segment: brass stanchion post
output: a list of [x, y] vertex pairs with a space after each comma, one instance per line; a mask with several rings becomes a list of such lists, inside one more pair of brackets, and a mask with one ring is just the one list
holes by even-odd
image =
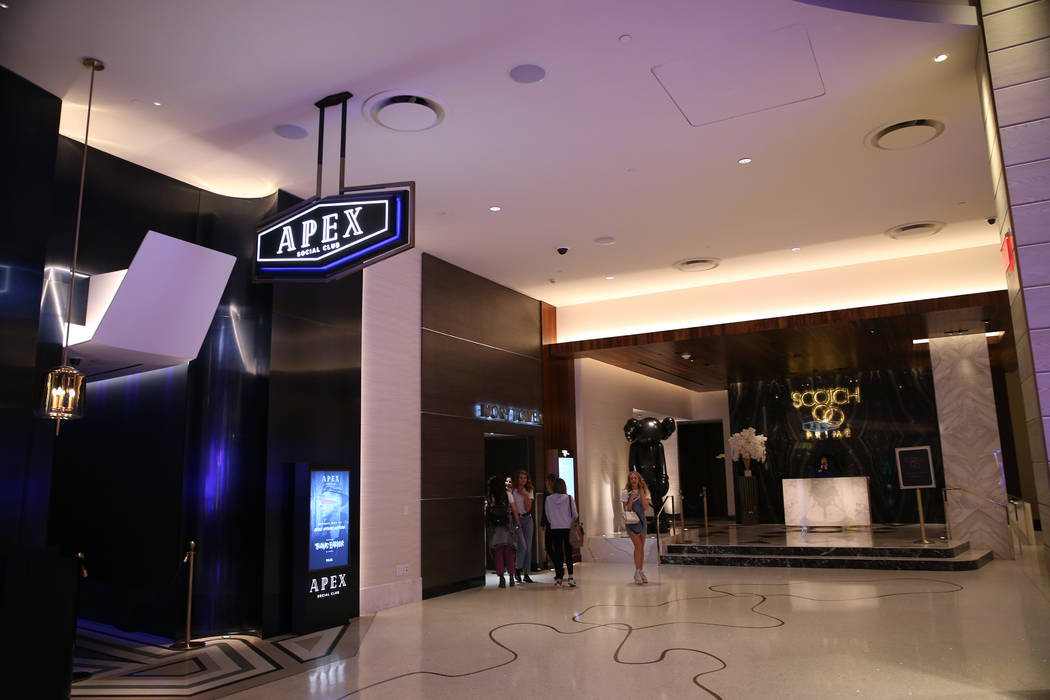
[[702, 494], [704, 511], [704, 522], [705, 532], [708, 528], [708, 507], [707, 488], [703, 486], [702, 490]]
[[184, 643], [180, 644], [176, 642], [169, 646], [168, 649], [181, 650], [188, 650], [198, 648], [205, 646], [205, 642], [199, 641], [191, 641], [191, 620], [194, 566], [195, 549], [196, 545], [194, 541], [190, 541], [189, 546], [189, 550], [186, 554], [183, 561], [188, 564], [188, 588]]
[[949, 512], [949, 502], [947, 488], [943, 488], [942, 491], [942, 495], [944, 507], [945, 519], [946, 540], [950, 541], [951, 539], [950, 521]]
[[683, 507], [679, 511], [679, 522], [681, 533], [680, 543], [685, 541], [685, 534], [684, 534], [686, 530], [684, 520], [684, 490], [680, 489], [681, 503], [682, 501]]
[[921, 538], [915, 542], [925, 544], [931, 544], [932, 542], [927, 539], [922, 501], [922, 489], [916, 489], [920, 526]]

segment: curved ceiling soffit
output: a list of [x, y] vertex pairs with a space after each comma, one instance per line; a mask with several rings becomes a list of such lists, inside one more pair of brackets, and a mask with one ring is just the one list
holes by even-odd
[[957, 0], [946, 2], [942, 0], [884, 0], [874, 3], [869, 0], [795, 0], [795, 2], [836, 10], [866, 15], [895, 19], [972, 26], [977, 26], [976, 9], [966, 0]]

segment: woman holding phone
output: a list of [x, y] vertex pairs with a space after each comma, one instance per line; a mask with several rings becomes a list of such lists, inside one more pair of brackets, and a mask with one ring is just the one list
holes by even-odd
[[[634, 578], [635, 584], [646, 584], [648, 581], [643, 571], [645, 543], [647, 534], [646, 510], [651, 507], [651, 499], [648, 486], [638, 471], [631, 471], [628, 475], [627, 482], [621, 494], [621, 500], [625, 514], [625, 520], [626, 530], [634, 546], [634, 562], [636, 567]], [[633, 512], [637, 517], [637, 523], [627, 522], [629, 512]]]

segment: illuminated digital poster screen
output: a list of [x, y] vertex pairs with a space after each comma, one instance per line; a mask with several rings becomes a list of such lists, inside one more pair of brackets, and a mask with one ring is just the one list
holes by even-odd
[[575, 462], [574, 457], [568, 456], [560, 456], [558, 459], [558, 474], [566, 483], [567, 494], [571, 496], [575, 499]]
[[315, 469], [310, 472], [309, 527], [309, 560], [308, 567], [310, 571], [349, 566], [350, 485], [350, 470]]

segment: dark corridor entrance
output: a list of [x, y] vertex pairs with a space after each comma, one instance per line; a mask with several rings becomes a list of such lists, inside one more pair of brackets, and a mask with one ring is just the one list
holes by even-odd
[[699, 493], [706, 486], [708, 495], [708, 515], [710, 519], [727, 519], [728, 515], [724, 459], [718, 456], [724, 452], [722, 421], [712, 422], [679, 422], [678, 427], [679, 477], [683, 494], [683, 511], [686, 517], [703, 519], [703, 504]]

